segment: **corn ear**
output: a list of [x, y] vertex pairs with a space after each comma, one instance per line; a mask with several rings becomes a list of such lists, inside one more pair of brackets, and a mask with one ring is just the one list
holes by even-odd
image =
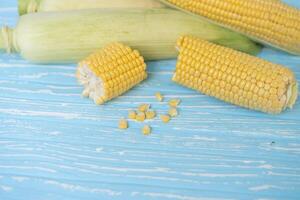
[[288, 108], [292, 108], [296, 101], [298, 95], [297, 81], [293, 72], [287, 68], [280, 65], [271, 63], [255, 57], [224, 47], [193, 37], [185, 36], [179, 39], [177, 43], [177, 47], [180, 53], [178, 59], [175, 73], [173, 77], [173, 81], [185, 86], [199, 91], [203, 93], [217, 98], [236, 105], [272, 114], [278, 114]]
[[142, 56], [140, 56], [139, 52], [131, 49], [131, 48], [120, 43], [113, 43], [108, 45], [107, 45], [102, 49], [90, 55], [82, 61], [79, 64], [76, 75], [78, 79], [80, 84], [84, 86], [83, 96], [89, 97], [91, 99], [97, 104], [102, 104], [114, 98], [119, 96], [127, 91], [142, 81], [147, 78], [146, 65]]
[[38, 12], [60, 11], [75, 10], [90, 9], [101, 8], [105, 9], [110, 8], [161, 8], [165, 5], [155, 0], [18, 0], [19, 14], [22, 15], [27, 13]]
[[192, 13], [211, 22], [241, 33], [259, 42], [288, 52], [293, 54], [300, 55], [300, 10], [292, 7], [278, 0], [211, 0], [207, 1], [189, 0], [160, 0], [171, 7], [175, 7], [189, 13]]
[[[252, 54], [257, 54], [261, 48], [247, 38], [231, 31], [229, 31], [192, 16], [170, 9], [163, 8], [161, 9], [97, 9], [74, 11], [34, 13], [21, 16], [9, 42], [10, 46], [6, 47], [16, 52], [20, 52], [23, 57], [28, 60], [37, 63], [68, 63], [78, 62], [98, 49], [112, 42], [118, 41], [138, 50], [146, 60], [154, 60], [175, 58], [177, 55], [174, 45], [177, 39], [180, 35], [187, 34], [194, 35], [198, 37]], [[5, 29], [2, 34], [2, 39], [7, 38], [7, 34], [12, 32]]]

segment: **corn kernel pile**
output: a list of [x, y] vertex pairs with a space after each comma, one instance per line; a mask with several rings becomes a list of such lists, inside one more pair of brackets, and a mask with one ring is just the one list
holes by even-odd
[[[128, 119], [134, 121], [138, 122], [142, 122], [155, 119], [157, 116], [157, 112], [151, 108], [151, 104], [140, 104], [136, 110], [130, 110], [128, 113]], [[171, 119], [178, 116], [179, 115], [178, 110], [177, 108], [181, 101], [180, 99], [172, 99], [168, 102], [169, 108], [169, 110], [167, 114], [163, 114], [159, 116], [161, 121], [164, 123], [168, 123]], [[141, 131], [143, 135], [150, 135], [152, 131], [151, 125], [145, 124], [141, 130]], [[125, 119], [121, 119], [119, 122], [119, 129], [125, 129], [129, 128], [128, 121]], [[158, 92], [158, 93], [154, 94], [158, 102], [163, 102], [164, 98], [162, 94]]]

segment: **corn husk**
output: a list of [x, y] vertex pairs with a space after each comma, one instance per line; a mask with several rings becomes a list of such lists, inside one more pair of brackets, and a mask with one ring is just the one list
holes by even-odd
[[160, 8], [165, 7], [165, 5], [155, 0], [18, 0], [19, 14], [22, 15], [27, 13], [38, 12], [62, 11], [73, 10], [91, 9], [100, 8]]
[[2, 29], [2, 36], [0, 40], [10, 40], [4, 44], [0, 49], [5, 48], [12, 52], [20, 52], [22, 56], [26, 59], [36, 63], [64, 63], [77, 62], [98, 49], [111, 42], [121, 42], [137, 50], [148, 60], [168, 59], [177, 57], [177, 53], [175, 49], [176, 39], [182, 35], [193, 35], [216, 43], [252, 54], [256, 54], [261, 48], [245, 37], [189, 15], [184, 14], [179, 11], [163, 8], [161, 9], [117, 9], [107, 10], [97, 9], [76, 11], [60, 12], [49, 12], [28, 14], [21, 17], [16, 27], [13, 31], [9, 29]]

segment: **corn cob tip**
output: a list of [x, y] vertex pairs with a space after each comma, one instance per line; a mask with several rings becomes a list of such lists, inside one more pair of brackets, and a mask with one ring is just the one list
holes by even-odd
[[131, 48], [120, 43], [113, 43], [106, 46], [99, 51], [89, 56], [84, 60], [78, 64], [76, 75], [78, 79], [79, 84], [83, 85], [84, 87], [82, 94], [84, 97], [88, 97], [93, 100], [97, 105], [102, 104], [124, 93], [142, 81], [147, 77], [146, 66], [144, 59], [140, 56], [138, 52], [131, 49]]
[[30, 13], [37, 12], [37, 11], [39, 4], [42, 0], [18, 0], [18, 11], [20, 16], [25, 14]]
[[293, 72], [289, 69], [283, 66], [269, 62], [253, 56], [211, 43], [195, 37], [186, 36], [178, 39], [177, 43], [179, 52], [175, 73], [173, 77], [173, 81], [185, 86], [199, 91], [207, 95], [212, 96], [227, 102], [244, 107], [272, 114], [278, 114], [288, 108], [292, 108], [296, 101], [298, 94], [298, 89], [297, 81]]

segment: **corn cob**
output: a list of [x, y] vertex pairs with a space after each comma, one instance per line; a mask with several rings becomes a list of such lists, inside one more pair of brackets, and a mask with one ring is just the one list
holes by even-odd
[[286, 51], [295, 54], [300, 55], [300, 11], [297, 9], [287, 5], [278, 0], [208, 0], [204, 1], [194, 0], [161, 0], [169, 5], [201, 16], [211, 21], [235, 31], [245, 34], [255, 40], [263, 43]]
[[97, 104], [102, 104], [122, 94], [143, 80], [147, 77], [146, 68], [146, 64], [144, 63], [144, 59], [140, 56], [138, 51], [132, 49], [120, 43], [113, 43], [104, 47], [104, 48], [93, 54], [92, 54], [82, 61], [79, 64], [77, 71], [77, 76], [79, 83], [85, 87], [83, 92], [83, 96], [89, 97]]
[[[98, 49], [109, 43], [117, 41], [124, 43], [139, 51], [143, 55], [146, 60], [151, 60], [175, 58], [177, 53], [174, 47], [177, 38], [183, 34], [189, 34], [250, 53], [256, 54], [261, 48], [245, 37], [211, 24], [205, 21], [192, 16], [187, 15], [179, 11], [164, 8], [160, 9], [121, 9], [106, 10], [98, 9], [75, 11], [34, 13], [21, 16], [18, 24], [15, 30], [7, 29], [2, 29], [2, 37], [0, 34], [0, 43], [1, 45], [6, 37], [10, 39], [6, 48], [19, 53], [26, 59], [36, 63], [68, 63], [77, 62], [81, 60]], [[6, 47], [0, 45], [0, 49]]]
[[154, 0], [18, 0], [19, 14], [22, 15], [27, 13], [38, 12], [60, 11], [75, 10], [89, 9], [102, 8], [106, 8], [104, 9], [111, 8], [159, 8], [164, 7], [164, 5]]
[[297, 82], [292, 71], [280, 65], [271, 63], [255, 57], [224, 47], [193, 37], [185, 36], [179, 39], [176, 46], [179, 50], [179, 54], [175, 73], [173, 77], [173, 81], [185, 86], [199, 91], [203, 93], [240, 106], [248, 108], [273, 114], [278, 114], [288, 107], [292, 108], [297, 98]]

